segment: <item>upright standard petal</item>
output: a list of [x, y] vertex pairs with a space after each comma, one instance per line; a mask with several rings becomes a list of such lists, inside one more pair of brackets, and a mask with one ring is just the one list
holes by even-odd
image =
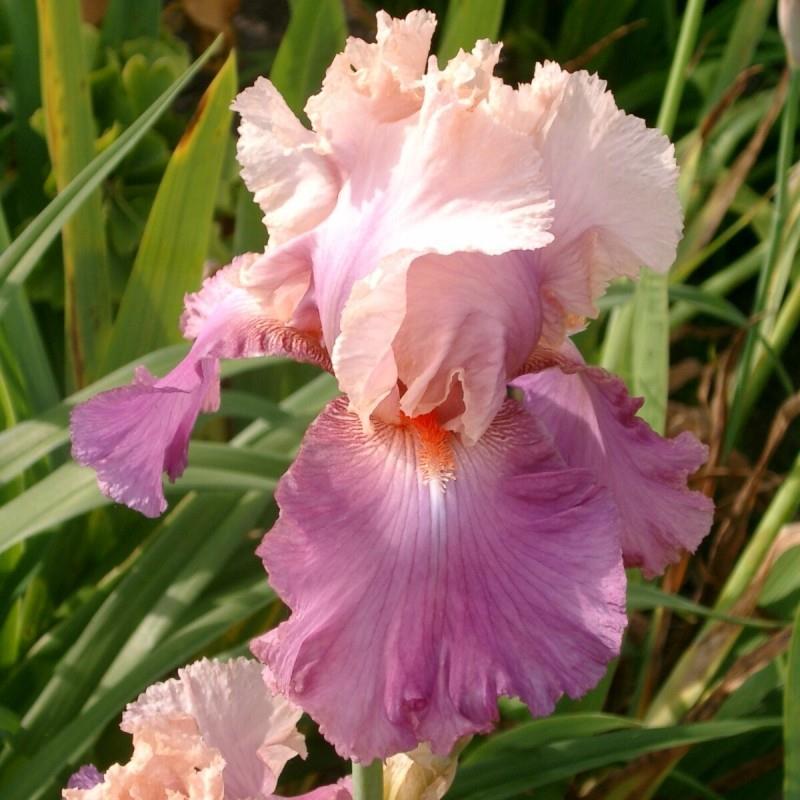
[[264, 213], [264, 222], [269, 230], [271, 243], [278, 244], [312, 228], [324, 219], [333, 207], [339, 190], [340, 178], [335, 162], [325, 154], [316, 134], [306, 129], [288, 107], [280, 94], [267, 78], [259, 77], [254, 85], [240, 93], [233, 104], [233, 109], [241, 115], [236, 155], [242, 167], [242, 176]]
[[618, 650], [625, 621], [625, 588], [614, 505], [587, 470], [567, 469], [534, 419], [509, 399], [477, 445], [467, 448], [430, 415], [394, 425], [376, 423], [373, 435], [365, 434], [343, 398], [332, 402], [310, 429], [296, 461], [277, 491], [281, 517], [260, 548], [272, 584], [292, 609], [291, 619], [252, 644], [257, 655], [272, 667], [276, 687], [309, 712], [340, 753], [364, 762], [414, 748], [419, 741], [429, 741], [435, 753], [446, 754], [461, 735], [488, 730], [496, 719], [498, 695], [519, 695], [537, 715], [549, 713], [563, 692], [577, 697], [593, 686]]
[[359, 148], [377, 125], [410, 116], [421, 107], [423, 92], [421, 81], [436, 24], [435, 15], [428, 11], [414, 10], [403, 19], [393, 19], [384, 11], [378, 11], [376, 43], [369, 43], [354, 37], [348, 38], [344, 51], [336, 56], [326, 73], [321, 91], [309, 99], [305, 109], [315, 131], [319, 132], [329, 144], [338, 162], [347, 170], [352, 169], [359, 156]]
[[263, 667], [252, 659], [240, 658], [225, 662], [201, 660], [179, 670], [177, 678], [153, 685], [124, 711], [121, 729], [131, 733], [152, 719], [189, 717], [193, 719], [204, 742], [221, 753], [225, 763], [223, 774], [226, 800], [244, 800], [272, 795], [285, 762], [297, 755], [306, 756], [305, 742], [295, 727], [302, 711], [282, 696], [269, 694], [264, 685]]
[[516, 379], [513, 384], [522, 391], [526, 408], [544, 423], [565, 461], [571, 466], [591, 468], [612, 494], [620, 516], [623, 554], [626, 566], [639, 566], [650, 576], [661, 573], [668, 564], [676, 561], [684, 550], [694, 551], [710, 529], [713, 516], [713, 502], [702, 494], [687, 488], [687, 478], [706, 460], [707, 450], [692, 434], [685, 432], [672, 439], [660, 437], [637, 414], [643, 399], [630, 397], [622, 381], [599, 368], [587, 366], [573, 345], [565, 349], [568, 356], [554, 356], [556, 364]]
[[[219, 359], [272, 355], [286, 355], [326, 367], [330, 364], [317, 330], [298, 330], [274, 315], [291, 313], [308, 287], [310, 276], [298, 277], [292, 260], [279, 251], [269, 256], [245, 255], [206, 281], [199, 294], [187, 297], [183, 326], [186, 333], [197, 338], [187, 357], [163, 378], [157, 378], [140, 366], [132, 385], [98, 395], [73, 410], [71, 419], [72, 450], [75, 460], [96, 470], [101, 492], [151, 517], [164, 512], [166, 504], [161, 483], [162, 471], [173, 481], [185, 470], [190, 433], [200, 412], [216, 410], [219, 402]], [[247, 286], [242, 280], [251, 268], [255, 271], [259, 260], [273, 263], [284, 280], [280, 287], [265, 283]], [[269, 267], [262, 265], [255, 274], [270, 273]]]
[[516, 91], [498, 85], [489, 100], [497, 115], [514, 128], [527, 133], [542, 157], [542, 168], [555, 203], [552, 227], [553, 243], [534, 255], [543, 279], [542, 289], [551, 338], [558, 341], [563, 329], [580, 327], [580, 317], [596, 315], [595, 300], [603, 294], [609, 281], [618, 276], [635, 277], [643, 265], [664, 272], [673, 262], [682, 228], [682, 213], [677, 194], [678, 172], [672, 144], [659, 131], [647, 128], [643, 120], [620, 111], [602, 79], [586, 72], [568, 73], [552, 62], [537, 66], [533, 82]]

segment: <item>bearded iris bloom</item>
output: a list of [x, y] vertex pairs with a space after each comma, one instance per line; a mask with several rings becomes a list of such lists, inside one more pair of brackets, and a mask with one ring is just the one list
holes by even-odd
[[184, 469], [190, 432], [198, 413], [219, 404], [218, 359], [277, 353], [318, 364], [334, 373], [343, 392], [311, 425], [297, 458], [276, 491], [281, 516], [259, 549], [272, 584], [293, 611], [289, 620], [253, 643], [254, 652], [270, 666], [273, 685], [309, 713], [342, 755], [366, 762], [427, 743], [443, 754], [462, 736], [492, 728], [498, 695], [519, 696], [537, 716], [550, 713], [560, 695], [580, 696], [595, 684], [619, 649], [625, 622], [625, 564], [656, 575], [708, 533], [711, 501], [686, 487], [687, 478], [705, 459], [705, 448], [689, 434], [664, 440], [635, 415], [639, 405], [618, 379], [585, 363], [568, 337], [596, 315], [596, 301], [614, 277], [635, 277], [643, 264], [664, 272], [673, 261], [682, 223], [673, 148], [665, 137], [617, 108], [603, 81], [584, 72], [570, 74], [551, 63], [537, 66], [532, 83], [512, 88], [493, 75], [501, 46], [482, 41], [441, 68], [427, 56], [436, 18], [419, 10], [399, 21], [379, 12], [376, 43], [350, 39], [306, 109], [313, 130], [304, 128], [269, 82], [261, 78], [234, 103], [242, 118], [238, 153], [245, 180], [263, 210], [271, 241], [265, 253], [242, 256], [187, 299], [182, 330], [195, 342], [187, 358], [163, 379], [142, 372], [133, 385], [96, 397], [73, 412], [73, 453], [96, 470], [103, 492], [151, 516], [165, 510], [161, 472], [174, 479]]
[[[240, 657], [225, 663], [203, 659], [179, 670], [177, 678], [152, 685], [125, 709], [120, 727], [133, 737], [133, 754], [128, 764], [114, 764], [103, 774], [91, 765], [84, 766], [71, 778], [62, 794], [64, 800], [124, 800], [133, 797], [143, 800], [160, 800], [165, 797], [190, 800], [281, 800], [274, 792], [280, 773], [291, 758], [306, 755], [305, 741], [295, 726], [303, 712], [281, 695], [271, 695], [264, 685], [260, 664]], [[345, 782], [320, 788], [301, 796], [306, 800], [351, 800], [351, 794]]]

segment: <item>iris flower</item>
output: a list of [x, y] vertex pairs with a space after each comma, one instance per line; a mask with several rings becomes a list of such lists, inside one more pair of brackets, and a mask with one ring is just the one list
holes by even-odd
[[689, 434], [663, 439], [635, 415], [640, 404], [616, 377], [586, 364], [569, 338], [597, 313], [595, 304], [613, 278], [636, 276], [642, 264], [663, 272], [673, 262], [682, 227], [673, 147], [663, 135], [619, 110], [602, 79], [547, 63], [537, 66], [531, 83], [512, 88], [493, 75], [501, 47], [484, 40], [441, 67], [428, 54], [436, 18], [417, 10], [399, 21], [379, 12], [376, 43], [351, 38], [329, 68], [321, 91], [305, 107], [313, 129], [303, 127], [268, 80], [260, 78], [233, 105], [242, 117], [238, 154], [245, 180], [262, 208], [271, 239], [265, 253], [241, 256], [187, 299], [182, 330], [195, 343], [186, 359], [162, 379], [141, 371], [133, 385], [95, 397], [73, 414], [74, 455], [95, 469], [103, 492], [151, 516], [165, 510], [161, 472], [174, 479], [184, 469], [190, 432], [199, 411], [216, 408], [219, 397], [218, 359], [278, 353], [332, 370], [343, 393], [314, 422], [276, 494], [281, 516], [258, 550], [275, 588], [293, 611], [288, 620], [253, 643], [254, 652], [270, 666], [274, 686], [310, 714], [342, 755], [366, 762], [429, 742], [435, 753], [448, 753], [459, 737], [492, 728], [500, 695], [519, 696], [535, 715], [549, 714], [563, 693], [578, 698], [595, 684], [618, 652], [625, 623], [625, 566], [640, 566], [650, 576], [696, 547], [711, 526], [710, 500], [687, 488], [687, 477], [702, 464], [707, 450]]
[[[178, 670], [178, 678], [150, 686], [123, 714], [121, 729], [133, 736], [133, 755], [127, 765], [114, 764], [103, 774], [91, 765], [84, 766], [70, 780], [62, 795], [65, 800], [125, 800], [133, 796], [141, 800], [160, 800], [166, 796], [175, 800], [281, 800], [273, 793], [283, 767], [292, 757], [306, 755], [304, 739], [295, 726], [303, 712], [281, 695], [271, 695], [263, 684], [261, 664], [241, 657], [227, 662], [202, 660]], [[350, 800], [351, 794], [346, 785], [330, 785], [302, 795], [303, 800]]]

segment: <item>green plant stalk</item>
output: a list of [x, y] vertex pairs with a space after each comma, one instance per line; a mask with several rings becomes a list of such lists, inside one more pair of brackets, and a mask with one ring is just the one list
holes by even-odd
[[[774, 329], [766, 339], [774, 353], [781, 353], [788, 343], [800, 323], [800, 279], [794, 285], [781, 309]], [[745, 410], [749, 411], [754, 405], [772, 371], [774, 361], [766, 350], [761, 350], [755, 364], [751, 370], [742, 405]]]
[[[83, 50], [79, 0], [37, 0], [39, 27], [41, 84], [48, 147], [59, 192], [93, 159], [95, 132], [89, 89], [88, 70]], [[67, 385], [71, 388], [81, 387], [95, 377], [102, 348], [111, 323], [111, 301], [102, 200], [99, 191], [92, 194], [62, 230], [65, 295], [65, 340]]]
[[797, 613], [793, 629], [784, 694], [784, 788], [784, 800], [800, 800], [800, 684], [800, 635], [800, 606]]
[[[708, 634], [718, 623], [706, 623], [684, 654], [652, 702], [645, 719], [646, 724], [657, 726], [674, 724], [699, 700], [719, 666], [730, 650], [739, 634], [739, 628], [732, 629], [730, 634], [715, 641], [713, 653], [709, 652]], [[798, 455], [792, 469], [776, 494], [723, 588], [714, 607], [715, 612], [727, 613], [752, 582], [782, 527], [793, 518], [800, 504], [800, 455]]]
[[352, 761], [353, 800], [383, 800], [383, 766], [380, 759], [376, 759], [369, 764], [363, 765], [355, 761]]
[[791, 73], [789, 87], [783, 113], [776, 167], [776, 195], [766, 256], [759, 277], [753, 311], [754, 324], [746, 338], [740, 362], [735, 390], [731, 404], [723, 452], [728, 454], [735, 444], [746, 417], [746, 406], [744, 402], [748, 387], [758, 332], [763, 327], [759, 318], [765, 310], [771, 281], [781, 248], [788, 207], [788, 175], [792, 160], [800, 97], [800, 68], [794, 68]]
[[[665, 427], [669, 361], [668, 276], [644, 268], [637, 288], [634, 301], [632, 347], [633, 391], [646, 399], [640, 414], [656, 431], [663, 433]], [[690, 0], [684, 15], [678, 42], [656, 126], [667, 136], [672, 136], [686, 81], [687, 67], [695, 45], [704, 6], [704, 0]]]

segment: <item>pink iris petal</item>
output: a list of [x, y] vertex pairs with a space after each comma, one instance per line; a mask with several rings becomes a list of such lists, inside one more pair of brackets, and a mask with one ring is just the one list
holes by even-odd
[[550, 242], [549, 226], [552, 207], [541, 174], [540, 159], [529, 138], [496, 121], [484, 104], [471, 109], [459, 103], [453, 89], [446, 84], [438, 86], [431, 78], [421, 110], [411, 118], [380, 126], [365, 144], [352, 171], [344, 183], [335, 209], [316, 232], [316, 246], [313, 255], [315, 285], [325, 339], [330, 349], [340, 330], [340, 318], [356, 281], [369, 277], [385, 260], [403, 252], [418, 254], [472, 251], [494, 255], [517, 249], [535, 249]]
[[509, 399], [479, 443], [470, 448], [426, 417], [395, 426], [377, 422], [373, 434], [366, 434], [342, 397], [330, 404], [310, 429], [296, 461], [278, 488], [281, 517], [259, 550], [273, 585], [292, 609], [291, 619], [252, 644], [254, 651], [273, 669], [275, 685], [312, 715], [341, 754], [365, 761], [412, 749], [420, 740], [430, 741], [435, 752], [445, 755], [461, 735], [488, 730], [496, 719], [498, 695], [519, 695], [538, 715], [550, 713], [562, 692], [577, 697], [593, 686], [619, 648], [625, 617], [625, 588], [614, 505], [588, 471], [567, 468], [534, 418]]
[[263, 667], [255, 661], [239, 658], [227, 662], [199, 661], [179, 670], [177, 678], [153, 685], [125, 710], [121, 725], [122, 730], [132, 733], [153, 719], [190, 717], [195, 721], [200, 735], [206, 745], [220, 752], [225, 762], [223, 774], [226, 800], [243, 800], [271, 795], [286, 761], [298, 755], [305, 757], [306, 750], [303, 738], [295, 728], [302, 711], [281, 695], [271, 695], [264, 686]]
[[242, 176], [264, 213], [264, 222], [268, 226], [272, 243], [279, 243], [314, 227], [329, 213], [335, 203], [340, 181], [336, 164], [323, 151], [324, 147], [315, 133], [306, 129], [288, 107], [273, 85], [266, 78], [258, 78], [255, 84], [238, 95], [232, 107], [241, 114], [237, 155], [242, 167]]
[[315, 130], [323, 134], [331, 146], [338, 162], [349, 170], [358, 158], [359, 149], [376, 125], [410, 116], [421, 107], [423, 93], [421, 81], [436, 24], [436, 16], [429, 11], [411, 11], [404, 19], [393, 19], [386, 12], [378, 11], [376, 43], [371, 43], [352, 37], [348, 38], [344, 52], [335, 57], [326, 74], [321, 92], [309, 99], [305, 110]]
[[648, 576], [661, 573], [667, 564], [677, 561], [684, 550], [694, 551], [710, 529], [713, 516], [713, 502], [702, 494], [687, 488], [687, 479], [706, 459], [708, 449], [687, 431], [672, 439], [660, 437], [637, 414], [643, 399], [630, 397], [622, 381], [599, 368], [586, 366], [574, 345], [564, 349], [568, 357], [559, 359], [559, 364], [516, 379], [512, 384], [523, 391], [525, 407], [545, 424], [562, 456], [570, 466], [591, 468], [610, 491], [618, 507], [621, 523], [622, 548], [626, 566], [640, 566]]
[[[310, 276], [285, 281], [289, 287], [283, 295], [274, 286], [246, 287], [241, 280], [249, 269], [258, 267], [257, 261], [277, 262], [278, 274], [286, 278], [286, 260], [280, 252], [274, 257], [250, 255], [236, 260], [234, 264], [207, 280], [199, 293], [187, 297], [182, 328], [196, 340], [187, 357], [163, 378], [156, 378], [140, 366], [133, 384], [98, 395], [73, 409], [71, 423], [74, 459], [96, 470], [100, 489], [106, 495], [151, 517], [162, 513], [166, 507], [161, 480], [162, 471], [173, 481], [185, 470], [190, 433], [200, 412], [216, 410], [219, 403], [219, 358], [242, 358], [269, 354], [286, 355], [326, 367], [330, 363], [316, 331], [300, 331], [274, 316], [280, 311], [288, 315], [307, 290]], [[257, 271], [270, 273], [267, 265]]]
[[554, 243], [536, 256], [544, 279], [544, 294], [555, 306], [551, 313], [595, 316], [594, 301], [603, 294], [610, 279], [623, 275], [635, 278], [642, 264], [663, 272], [673, 263], [682, 228], [682, 213], [677, 194], [678, 172], [672, 144], [659, 131], [647, 128], [643, 120], [620, 111], [604, 81], [586, 72], [568, 73], [552, 62], [537, 66], [532, 85], [520, 88], [516, 103], [528, 112], [517, 119], [517, 126], [529, 131], [533, 145], [541, 151], [543, 167], [555, 205], [552, 228]]
[[[360, 285], [352, 295], [343, 320], [343, 330], [334, 353], [340, 382], [350, 388], [350, 406], [364, 421], [382, 400], [390, 395], [399, 379], [405, 391], [392, 399], [392, 407], [412, 417], [439, 409], [447, 428], [463, 434], [468, 442], [475, 442], [491, 423], [505, 397], [508, 375], [516, 374], [536, 344], [541, 330], [541, 306], [537, 274], [531, 267], [530, 253], [516, 252], [495, 257], [474, 253], [457, 253], [450, 256], [431, 255], [416, 259], [408, 270], [403, 265], [397, 275], [388, 271], [362, 298]], [[399, 324], [395, 337], [386, 344], [385, 332]], [[386, 353], [383, 361], [376, 358], [380, 352]]]

